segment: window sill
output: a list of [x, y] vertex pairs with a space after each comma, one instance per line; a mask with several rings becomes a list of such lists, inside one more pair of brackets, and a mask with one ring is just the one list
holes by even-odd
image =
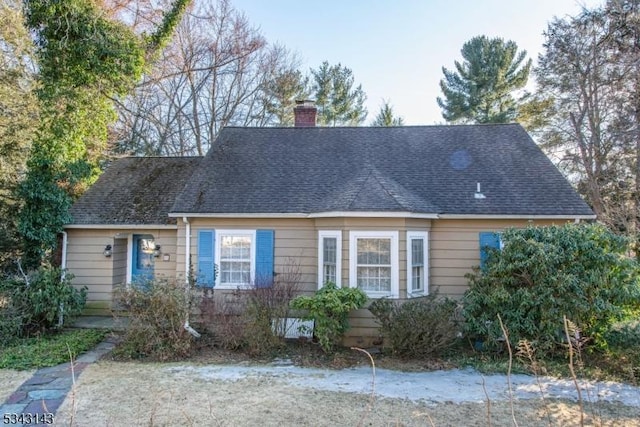
[[366, 292], [365, 290], [365, 293], [369, 299], [381, 299], [385, 298], [390, 299], [398, 299], [399, 297], [400, 296], [389, 293], [386, 293]]
[[418, 290], [420, 291], [416, 291], [408, 293], [407, 294], [407, 298], [415, 298], [424, 297], [428, 295], [428, 292], [427, 292], [423, 290]]

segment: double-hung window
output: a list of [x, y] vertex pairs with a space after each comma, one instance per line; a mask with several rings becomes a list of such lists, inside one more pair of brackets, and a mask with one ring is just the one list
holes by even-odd
[[342, 247], [342, 235], [340, 230], [320, 230], [318, 236], [319, 245], [318, 250], [319, 257], [318, 262], [318, 288], [322, 287], [326, 282], [332, 282], [340, 286], [341, 284], [341, 269]]
[[252, 284], [252, 280], [255, 276], [255, 230], [217, 230], [216, 242], [217, 246], [215, 253], [218, 267], [218, 284], [220, 288], [235, 288], [239, 286], [246, 286]]
[[398, 231], [351, 231], [350, 236], [350, 286], [360, 288], [371, 297], [398, 297], [399, 291], [398, 252]]
[[255, 230], [233, 230], [207, 229], [198, 231], [197, 240], [197, 255], [196, 278], [198, 286], [207, 287], [217, 287], [225, 289], [235, 289], [248, 286], [263, 287], [270, 287], [274, 280], [274, 265], [275, 235], [274, 230], [261, 229]]
[[428, 234], [424, 231], [407, 231], [407, 294], [409, 297], [420, 296], [428, 294]]

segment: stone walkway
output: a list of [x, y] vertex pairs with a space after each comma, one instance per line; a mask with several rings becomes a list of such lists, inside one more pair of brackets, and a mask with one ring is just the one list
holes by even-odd
[[0, 425], [25, 426], [41, 426], [52, 425], [55, 420], [55, 414], [67, 395], [73, 387], [74, 377], [77, 378], [88, 365], [98, 360], [113, 349], [115, 345], [114, 337], [108, 336], [104, 341], [91, 350], [81, 355], [74, 361], [72, 370], [70, 363], [64, 363], [56, 366], [39, 369], [12, 394], [0, 407]]

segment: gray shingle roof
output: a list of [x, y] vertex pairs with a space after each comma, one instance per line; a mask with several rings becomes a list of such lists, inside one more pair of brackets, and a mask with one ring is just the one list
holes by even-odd
[[160, 157], [132, 157], [114, 160], [93, 186], [86, 191], [71, 208], [72, 224], [175, 224], [177, 219], [168, 217], [168, 213], [175, 199], [201, 160], [201, 157], [166, 158]]
[[[594, 215], [591, 210], [519, 124], [500, 125], [328, 128], [225, 128], [176, 200], [171, 213], [315, 213], [337, 211], [359, 212], [374, 211], [450, 214], [504, 215]], [[485, 199], [475, 199], [476, 183], [480, 183]]]

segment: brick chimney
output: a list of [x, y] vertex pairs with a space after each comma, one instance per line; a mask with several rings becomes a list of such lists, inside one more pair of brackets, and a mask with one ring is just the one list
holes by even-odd
[[311, 100], [296, 100], [296, 106], [294, 107], [295, 127], [316, 127], [316, 119], [317, 109], [315, 106], [315, 102]]

